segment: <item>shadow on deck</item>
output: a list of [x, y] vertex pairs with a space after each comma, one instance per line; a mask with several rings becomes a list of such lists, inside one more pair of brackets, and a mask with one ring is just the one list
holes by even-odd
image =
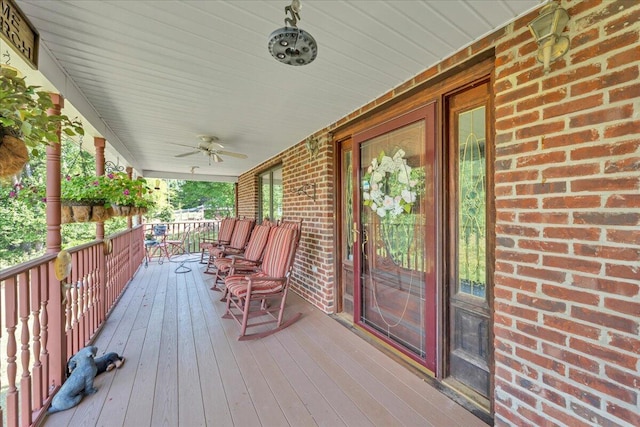
[[231, 320], [221, 319], [225, 305], [218, 301], [221, 293], [210, 291], [211, 276], [202, 274], [203, 266], [192, 257], [183, 265], [192, 271], [177, 274], [178, 262], [150, 263], [148, 268], [141, 267], [124, 293], [95, 342], [99, 355], [112, 350], [126, 356], [126, 362], [120, 369], [102, 374], [94, 381], [99, 393], [84, 398], [77, 408], [47, 416], [44, 426], [159, 426], [353, 426], [487, 426], [485, 424], [409, 371], [291, 292], [284, 318], [301, 311], [304, 315], [297, 323], [271, 336], [259, 340], [238, 342], [238, 326]]

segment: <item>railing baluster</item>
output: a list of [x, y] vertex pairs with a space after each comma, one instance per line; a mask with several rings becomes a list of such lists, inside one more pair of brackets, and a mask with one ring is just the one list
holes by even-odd
[[41, 283], [42, 296], [41, 303], [41, 322], [41, 336], [42, 346], [40, 356], [40, 362], [43, 368], [42, 373], [42, 377], [43, 381], [42, 386], [42, 397], [47, 398], [50, 392], [49, 387], [49, 376], [50, 366], [48, 349], [49, 325], [48, 313], [49, 291], [48, 282], [49, 284], [49, 264], [44, 264], [40, 266], [41, 275], [44, 279]]
[[29, 314], [30, 314], [29, 307], [30, 300], [29, 291], [29, 272], [23, 272], [18, 276], [19, 288], [19, 294], [18, 298], [19, 306], [19, 317], [21, 325], [21, 332], [20, 336], [21, 346], [21, 352], [20, 356], [22, 373], [20, 383], [20, 396], [21, 424], [28, 427], [31, 423], [31, 414], [32, 410], [31, 397], [30, 351]]
[[18, 402], [18, 397], [16, 385], [16, 374], [17, 370], [16, 357], [16, 342], [15, 333], [17, 321], [17, 309], [16, 278], [15, 276], [8, 279], [5, 283], [5, 322], [7, 333], [7, 372], [8, 388], [6, 396], [7, 418], [7, 425], [10, 427], [17, 427], [19, 419]]
[[[72, 256], [72, 272], [64, 281], [73, 285], [68, 289], [61, 290], [55, 277], [53, 265], [55, 254], [50, 254], [0, 272], [0, 287], [5, 291], [0, 293], [0, 318], [5, 320], [0, 326], [0, 335], [6, 343], [5, 356], [0, 357], [1, 372], [0, 381], [6, 388], [6, 404], [0, 407], [0, 427], [4, 426], [3, 415], [7, 426], [30, 425], [42, 421], [44, 405], [61, 382], [65, 360], [89, 342], [104, 323], [106, 316], [143, 260], [144, 254], [143, 244], [145, 227], [139, 226], [112, 236], [113, 250], [112, 254], [104, 255], [102, 242], [92, 242], [69, 250]], [[184, 223], [171, 225], [174, 234], [184, 233]], [[18, 327], [20, 321], [20, 362], [17, 362], [18, 352], [16, 331]], [[66, 298], [65, 304], [59, 305], [62, 298]]]
[[40, 323], [41, 285], [43, 283], [40, 266], [32, 269], [31, 280], [29, 284], [30, 288], [30, 300], [31, 318], [33, 323], [32, 328], [32, 352], [34, 359], [34, 364], [32, 370], [32, 378], [33, 382], [32, 395], [32, 406], [34, 410], [39, 410], [42, 406], [43, 401], [42, 396], [42, 367], [40, 358], [41, 346], [41, 327]]

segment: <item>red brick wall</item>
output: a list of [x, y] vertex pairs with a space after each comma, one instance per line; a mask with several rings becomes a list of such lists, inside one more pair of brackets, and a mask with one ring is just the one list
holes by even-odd
[[[325, 138], [320, 138], [321, 144], [317, 157], [312, 160], [303, 143], [297, 145], [242, 175], [239, 179], [239, 214], [257, 218], [258, 208], [258, 199], [257, 176], [261, 173], [278, 164], [283, 164], [283, 219], [302, 219], [302, 234], [292, 277], [292, 289], [319, 308], [328, 313], [332, 313], [334, 309], [334, 276], [333, 239], [334, 229], [333, 212], [334, 208], [333, 191], [333, 145]], [[310, 186], [315, 183], [315, 201], [300, 190], [304, 184]], [[312, 196], [313, 189], [307, 188], [306, 192]]]
[[[640, 2], [633, 0], [563, 1], [571, 19], [565, 32], [572, 39], [569, 54], [552, 64], [551, 71], [546, 77], [535, 58], [536, 46], [526, 26], [538, 13], [534, 12], [464, 49], [334, 123], [328, 129], [336, 129], [487, 49], [495, 48], [496, 237], [494, 305], [495, 359], [495, 425], [542, 426], [640, 425], [640, 338], [640, 71]], [[317, 159], [311, 162], [301, 143], [239, 178], [239, 214], [255, 217], [257, 210], [256, 175], [277, 162], [282, 162], [285, 188], [284, 217], [304, 218], [302, 242], [293, 279], [294, 290], [328, 313], [334, 310], [333, 233], [333, 144], [324, 143]], [[317, 201], [295, 192], [302, 184], [317, 183]]]
[[495, 401], [496, 425], [538, 426], [543, 425], [640, 425], [639, 323], [640, 311], [640, 99], [639, 66], [640, 1], [563, 1], [571, 19], [565, 32], [571, 39], [570, 53], [553, 64], [547, 77], [535, 59], [535, 47], [526, 25], [533, 16], [517, 20], [497, 42], [495, 75], [497, 243], [495, 285]]

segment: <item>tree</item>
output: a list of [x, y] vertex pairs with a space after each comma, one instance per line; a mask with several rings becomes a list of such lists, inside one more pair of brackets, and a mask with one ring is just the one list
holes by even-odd
[[219, 214], [226, 215], [233, 211], [235, 205], [234, 188], [233, 183], [192, 181], [181, 181], [179, 183], [175, 198], [174, 206], [181, 206], [181, 208], [186, 209], [204, 206], [206, 211], [211, 211], [215, 214]]

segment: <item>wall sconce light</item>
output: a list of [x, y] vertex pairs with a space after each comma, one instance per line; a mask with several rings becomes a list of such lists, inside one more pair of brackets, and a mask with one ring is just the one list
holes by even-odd
[[160, 190], [160, 179], [156, 179], [155, 182], [154, 189], [156, 190]]
[[539, 16], [532, 21], [528, 26], [538, 45], [538, 52], [537, 57], [538, 61], [544, 64], [543, 69], [545, 74], [549, 74], [550, 63], [563, 56], [569, 50], [569, 41], [568, 37], [560, 35], [569, 20], [569, 16], [566, 10], [561, 7], [554, 1], [551, 1], [541, 9]]
[[319, 141], [317, 137], [316, 137], [311, 136], [307, 138], [305, 142], [305, 146], [312, 160], [316, 158], [319, 150]]

